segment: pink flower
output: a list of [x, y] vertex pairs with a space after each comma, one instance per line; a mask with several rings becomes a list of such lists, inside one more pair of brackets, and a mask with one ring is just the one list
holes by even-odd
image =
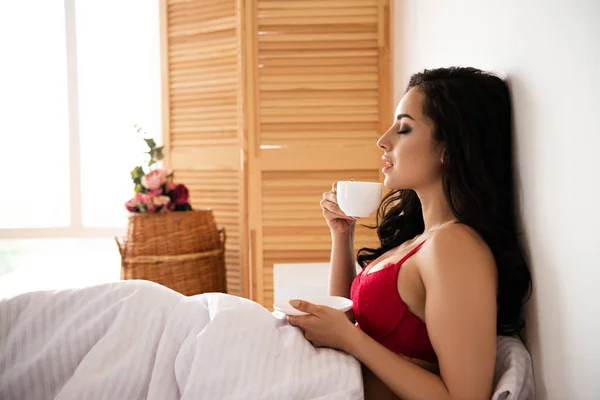
[[168, 171], [164, 169], [157, 169], [150, 172], [143, 177], [141, 181], [142, 185], [146, 188], [150, 190], [155, 190], [160, 188], [166, 181], [168, 175]]
[[175, 202], [178, 205], [182, 205], [187, 203], [189, 199], [189, 194], [188, 190], [184, 185], [180, 184], [176, 185], [176, 186], [174, 190]]
[[153, 198], [153, 204], [158, 207], [165, 206], [169, 204], [171, 200], [170, 199], [168, 196], [161, 195]]
[[149, 192], [149, 193], [142, 194], [141, 201], [142, 204], [147, 205], [153, 204], [153, 200], [156, 196], [153, 192]]
[[142, 205], [142, 195], [138, 193], [132, 199], [128, 200], [125, 204], [126, 209], [131, 212], [137, 212], [139, 208], [137, 208], [141, 203]]
[[148, 193], [142, 195], [141, 203], [147, 207], [147, 212], [151, 213], [155, 212], [156, 208], [157, 208], [155, 204], [154, 203], [154, 199], [156, 196], [152, 191]]

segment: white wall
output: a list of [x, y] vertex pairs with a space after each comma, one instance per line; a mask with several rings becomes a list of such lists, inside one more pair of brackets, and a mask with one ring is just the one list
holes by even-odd
[[454, 65], [467, 65], [495, 71], [507, 77], [512, 90], [516, 125], [517, 163], [521, 192], [521, 207], [534, 280], [534, 296], [528, 307], [526, 340], [533, 356], [539, 399], [600, 399], [600, 16], [600, 0], [486, 0], [394, 0], [394, 92], [396, 101], [401, 97], [409, 74], [424, 68]]

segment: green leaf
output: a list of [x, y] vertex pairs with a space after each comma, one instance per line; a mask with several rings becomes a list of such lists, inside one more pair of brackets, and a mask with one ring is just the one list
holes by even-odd
[[164, 146], [160, 146], [155, 149], [155, 156], [156, 160], [160, 161], [163, 160], [164, 156], [163, 150]]
[[134, 179], [143, 177], [146, 174], [141, 166], [135, 166], [130, 173], [131, 178]]
[[140, 185], [142, 179], [145, 174], [144, 169], [140, 166], [136, 166], [131, 170], [130, 175], [131, 178], [134, 185]]
[[154, 140], [155, 139], [149, 138], [144, 138], [144, 140], [150, 149], [152, 150], [156, 148], [156, 144]]

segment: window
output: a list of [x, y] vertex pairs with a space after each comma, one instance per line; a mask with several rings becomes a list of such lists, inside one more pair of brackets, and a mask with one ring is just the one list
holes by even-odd
[[[0, 200], [0, 295], [3, 287], [1, 280], [36, 280], [36, 268], [50, 268], [64, 264], [66, 251], [76, 256], [69, 258], [73, 266], [98, 253], [98, 260], [115, 260], [113, 237], [123, 234], [127, 221], [124, 204], [133, 194], [129, 171], [144, 160], [144, 142], [133, 126], [138, 125], [160, 142], [161, 138], [159, 27], [159, 1], [137, 0], [46, 0], [35, 4], [35, 13], [28, 2], [0, 2], [0, 47], [2, 54], [0, 65], [0, 134], [3, 151], [0, 160], [0, 168], [4, 177]], [[31, 264], [40, 263], [42, 253], [46, 262], [38, 267]]]
[[36, 13], [31, 13], [31, 5], [26, 2], [0, 2], [0, 45], [3, 55], [0, 68], [0, 126], [3, 153], [0, 159], [0, 170], [4, 171], [4, 189], [0, 198], [0, 229], [11, 229], [68, 227], [70, 223], [69, 166], [69, 123], [65, 19], [64, 12], [57, 1], [39, 2]]

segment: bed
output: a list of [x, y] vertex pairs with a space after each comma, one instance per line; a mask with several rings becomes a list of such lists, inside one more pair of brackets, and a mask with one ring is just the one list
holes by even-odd
[[258, 304], [249, 300], [220, 293], [211, 293], [187, 297], [158, 284], [146, 281], [132, 280], [68, 290], [34, 292], [0, 300], [0, 399], [162, 399], [363, 399], [363, 386], [359, 362], [346, 353], [326, 348], [315, 348], [305, 340], [300, 331]]

